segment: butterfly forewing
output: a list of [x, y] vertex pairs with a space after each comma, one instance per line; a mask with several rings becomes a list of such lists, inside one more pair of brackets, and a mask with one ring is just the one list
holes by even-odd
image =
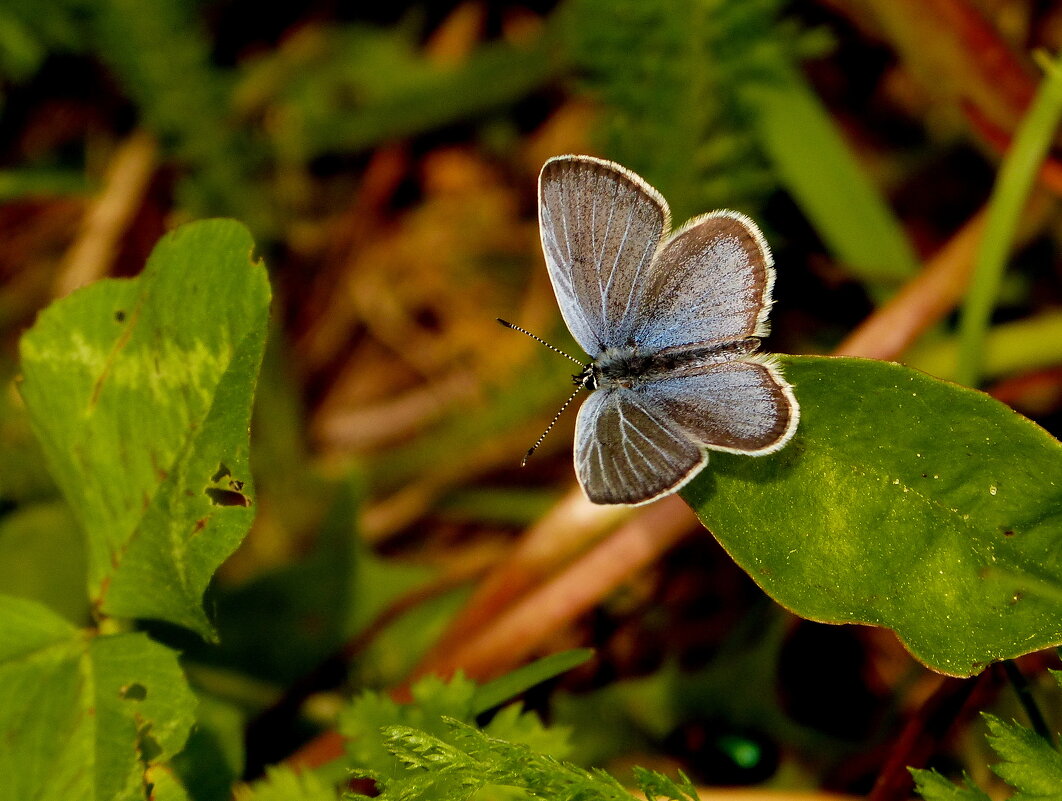
[[658, 409], [650, 405], [651, 400], [635, 390], [618, 388], [595, 391], [584, 403], [579, 412], [575, 436], [575, 467], [581, 487], [592, 502], [606, 504], [641, 504], [674, 490], [700, 469], [707, 460], [706, 454], [670, 419]]
[[549, 273], [565, 323], [582, 348], [594, 356], [606, 347], [626, 343], [642, 320], [644, 304], [641, 295], [648, 285], [647, 278], [658, 243], [669, 225], [669, 214], [663, 198], [639, 177], [613, 163], [582, 156], [569, 156], [552, 159], [543, 166], [539, 183], [540, 232]]
[[765, 337], [774, 277], [771, 254], [757, 226], [745, 216], [733, 211], [718, 211], [696, 218], [673, 235], [662, 247], [649, 275], [633, 336], [639, 346], [651, 350], [683, 344], [731, 341], [753, 336]]

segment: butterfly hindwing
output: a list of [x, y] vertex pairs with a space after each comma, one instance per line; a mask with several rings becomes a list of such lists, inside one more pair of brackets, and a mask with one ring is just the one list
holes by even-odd
[[574, 458], [577, 476], [586, 495], [592, 502], [606, 504], [636, 504], [645, 503], [674, 490], [703, 466], [708, 458], [671, 419], [647, 403], [647, 399], [634, 389], [611, 388], [594, 391], [580, 408], [576, 426]]
[[747, 359], [724, 361], [704, 367], [681, 371], [645, 383], [638, 388], [648, 407], [658, 411], [659, 415], [669, 420], [699, 447], [749, 455], [762, 455], [777, 450], [787, 443], [795, 431], [799, 416], [798, 408], [790, 385], [786, 382], [770, 357], [755, 355]]
[[795, 431], [798, 415], [791, 388], [768, 359], [724, 361], [699, 369], [625, 387], [596, 390], [581, 407], [576, 427], [575, 464], [580, 483], [592, 502], [614, 504], [642, 504], [674, 491], [691, 479], [707, 461], [707, 449], [754, 455], [772, 452], [783, 446]]

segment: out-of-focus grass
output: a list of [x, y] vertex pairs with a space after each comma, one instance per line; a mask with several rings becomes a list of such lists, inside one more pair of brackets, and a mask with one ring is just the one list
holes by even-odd
[[1002, 166], [988, 209], [983, 238], [959, 326], [959, 351], [955, 375], [959, 382], [972, 386], [977, 384], [981, 369], [985, 336], [1019, 221], [1030, 191], [1047, 152], [1056, 137], [1059, 120], [1062, 116], [1062, 61], [1050, 61], [1045, 57], [1041, 61], [1045, 74], [1044, 80], [1025, 118], [1020, 125]]

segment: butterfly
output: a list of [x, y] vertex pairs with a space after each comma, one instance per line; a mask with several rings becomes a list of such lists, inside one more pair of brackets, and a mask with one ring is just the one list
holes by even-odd
[[774, 356], [756, 352], [766, 333], [775, 275], [770, 250], [757, 225], [742, 213], [723, 209], [698, 216], [671, 233], [669, 208], [661, 194], [635, 173], [613, 162], [587, 156], [567, 155], [549, 159], [541, 169], [538, 198], [541, 240], [549, 275], [565, 324], [591, 360], [572, 380], [591, 393], [578, 412], [574, 449], [575, 470], [582, 489], [593, 503], [642, 505], [679, 490], [707, 465], [709, 450], [760, 456], [779, 450], [791, 440], [799, 421], [799, 405]]

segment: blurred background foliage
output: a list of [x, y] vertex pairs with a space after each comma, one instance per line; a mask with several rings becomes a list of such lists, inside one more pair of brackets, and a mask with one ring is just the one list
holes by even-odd
[[[928, 264], [961, 271], [971, 257], [965, 238], [991, 191], [999, 163], [1040, 78], [1031, 54], [1062, 46], [1062, 7], [1033, 0], [566, 0], [560, 2], [252, 3], [241, 0], [8, 0], [0, 10], [0, 365], [7, 389], [0, 400], [0, 591], [39, 598], [79, 623], [90, 618], [82, 598], [84, 562], [71, 520], [45, 471], [14, 388], [16, 339], [49, 300], [98, 277], [135, 275], [160, 234], [185, 220], [230, 215], [250, 226], [278, 297], [253, 428], [259, 509], [255, 526], [206, 599], [222, 635], [218, 646], [159, 628], [155, 634], [180, 646], [204, 707], [190, 753], [210, 754], [215, 786], [282, 756], [334, 720], [336, 690], [398, 685], [438, 637], [479, 576], [505, 556], [515, 537], [551, 511], [573, 484], [569, 457], [574, 415], [566, 414], [526, 470], [518, 460], [569, 390], [569, 366], [525, 338], [498, 329], [493, 318], [504, 316], [577, 353], [559, 320], [537, 243], [534, 179], [543, 160], [558, 153], [589, 152], [620, 161], [661, 190], [677, 222], [716, 207], [751, 213], [769, 234], [779, 270], [771, 351], [829, 353]], [[528, 704], [573, 727], [574, 758], [585, 763], [679, 765], [701, 782], [867, 791], [903, 724], [941, 688], [887, 633], [798, 622], [776, 606], [691, 522], [690, 537], [539, 650], [592, 644], [594, 662], [528, 696]], [[1020, 232], [987, 342], [986, 389], [1057, 434], [1062, 427], [1062, 337], [1057, 162], [1049, 155]], [[955, 371], [953, 297], [899, 349], [866, 355], [903, 360], [947, 378]], [[941, 768], [986, 763], [976, 723], [962, 717], [936, 751]], [[975, 692], [1006, 717], [1014, 706], [990, 671]], [[188, 757], [189, 771], [210, 761]]]

